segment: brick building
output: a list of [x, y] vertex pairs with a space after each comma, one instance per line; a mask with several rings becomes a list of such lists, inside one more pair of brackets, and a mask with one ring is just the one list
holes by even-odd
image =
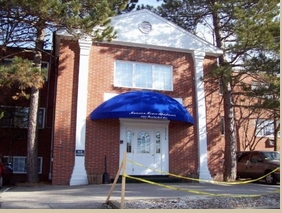
[[[88, 183], [88, 175], [103, 175], [105, 168], [105, 158], [110, 179], [114, 179], [125, 152], [128, 160], [126, 170], [127, 174], [147, 176], [154, 175], [162, 175], [157, 170], [185, 176], [196, 177], [208, 180], [221, 180], [223, 172], [224, 144], [224, 133], [222, 127], [222, 121], [223, 113], [219, 82], [204, 82], [203, 78], [216, 63], [222, 51], [211, 44], [147, 10], [141, 10], [114, 17], [111, 23], [117, 31], [117, 38], [110, 42], [94, 43], [87, 37], [77, 40], [63, 30], [56, 31], [53, 41], [53, 50], [58, 60], [50, 65], [51, 74], [41, 99], [47, 110], [48, 136], [40, 136], [40, 145], [44, 141], [45, 146], [40, 147], [39, 156], [43, 156], [42, 180], [51, 179], [53, 185], [79, 185]], [[257, 146], [264, 149], [274, 150], [272, 147]], [[131, 161], [142, 164], [146, 167], [141, 167]], [[25, 155], [20, 153], [16, 155]]]

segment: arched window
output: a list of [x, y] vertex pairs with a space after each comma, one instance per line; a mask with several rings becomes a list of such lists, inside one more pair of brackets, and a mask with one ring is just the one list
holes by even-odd
[[161, 153], [161, 136], [160, 132], [156, 132], [156, 153]]
[[126, 133], [127, 148], [127, 153], [131, 153], [132, 147], [132, 133], [129, 129]]

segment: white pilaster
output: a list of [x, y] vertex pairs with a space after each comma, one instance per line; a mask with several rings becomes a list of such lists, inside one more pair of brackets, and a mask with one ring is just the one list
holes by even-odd
[[87, 174], [85, 168], [85, 141], [86, 135], [85, 137], [86, 132], [87, 102], [88, 75], [89, 67], [89, 57], [90, 51], [92, 44], [91, 38], [82, 38], [78, 40], [80, 49], [79, 64], [78, 88], [77, 108], [76, 127], [75, 162], [72, 174], [70, 181], [70, 185], [83, 185], [88, 184]]
[[204, 75], [203, 67], [204, 63], [205, 52], [199, 51], [194, 51], [193, 58], [194, 58], [195, 70], [195, 87], [196, 103], [195, 101], [196, 109], [197, 128], [198, 138], [198, 148], [199, 168], [198, 166], [199, 178], [201, 180], [212, 180], [208, 167], [207, 150], [207, 141], [206, 118], [206, 112], [205, 91], [203, 79]]

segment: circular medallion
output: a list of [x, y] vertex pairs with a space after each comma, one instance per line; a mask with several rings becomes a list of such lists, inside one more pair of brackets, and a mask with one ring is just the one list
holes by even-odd
[[143, 21], [143, 22], [139, 24], [139, 30], [143, 33], [148, 34], [152, 29], [152, 25], [147, 21]]

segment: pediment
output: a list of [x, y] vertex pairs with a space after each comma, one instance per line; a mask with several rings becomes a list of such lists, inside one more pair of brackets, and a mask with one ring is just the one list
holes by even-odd
[[180, 51], [188, 52], [199, 51], [204, 52], [208, 55], [218, 56], [222, 54], [222, 50], [221, 50], [208, 42], [165, 19], [146, 9], [143, 9], [125, 14], [119, 15], [111, 19], [111, 24], [117, 32], [117, 38], [113, 40], [113, 43], [117, 43], [143, 47], [165, 49], [176, 49]]

